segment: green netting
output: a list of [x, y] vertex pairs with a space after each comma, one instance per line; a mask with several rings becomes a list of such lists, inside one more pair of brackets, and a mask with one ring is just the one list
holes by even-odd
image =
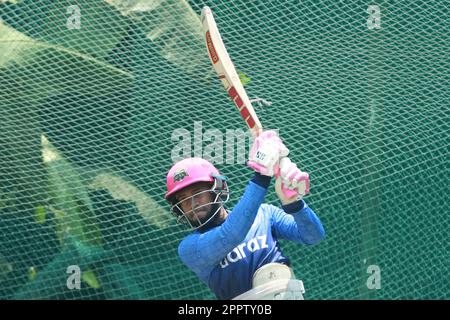
[[[311, 175], [312, 189], [307, 201], [320, 216], [328, 235], [320, 245], [311, 247], [282, 242], [285, 253], [291, 258], [296, 275], [304, 281], [307, 299], [448, 299], [449, 269], [448, 235], [449, 225], [448, 176], [449, 118], [449, 34], [445, 4], [435, 1], [284, 1], [84, 0], [74, 1], [52, 0], [2, 0], [0, 6], [0, 299], [209, 299], [215, 297], [177, 257], [177, 244], [188, 231], [174, 223], [163, 200], [166, 171], [178, 156], [202, 155], [214, 162], [229, 179], [232, 192], [230, 208], [237, 202], [251, 174], [240, 151], [249, 149], [243, 122], [225, 93], [210, 64], [204, 46], [199, 15], [204, 4], [211, 7], [231, 57], [240, 72], [251, 81], [245, 86], [250, 96], [273, 102], [271, 106], [255, 106], [263, 126], [278, 129], [291, 151], [291, 158]], [[80, 289], [69, 289], [67, 267], [76, 265], [82, 273]], [[370, 287], [372, 270], [380, 270], [380, 286]], [[272, 188], [266, 202], [278, 203]]]

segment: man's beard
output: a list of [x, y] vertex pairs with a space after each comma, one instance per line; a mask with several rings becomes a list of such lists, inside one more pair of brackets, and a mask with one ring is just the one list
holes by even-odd
[[[209, 221], [207, 223], [198, 229], [202, 233], [224, 222], [220, 221], [220, 217], [221, 211], [220, 213], [221, 204], [219, 203], [213, 203], [211, 207], [210, 213], [202, 219], [200, 220], [201, 224], [206, 223], [204, 222]], [[216, 215], [212, 218], [211, 218], [214, 214]], [[208, 221], [208, 219], [212, 219], [210, 220]]]

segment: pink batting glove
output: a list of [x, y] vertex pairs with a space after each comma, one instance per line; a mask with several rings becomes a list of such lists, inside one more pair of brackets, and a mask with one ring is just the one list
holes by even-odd
[[280, 164], [279, 179], [277, 179], [280, 183], [276, 183], [276, 192], [283, 204], [290, 203], [295, 201], [301, 199], [310, 192], [310, 183], [309, 174], [298, 169], [296, 164], [291, 162], [288, 157], [281, 159]]
[[278, 136], [276, 132], [272, 130], [268, 130], [261, 133], [255, 140], [250, 151], [248, 166], [263, 175], [272, 176], [278, 171], [279, 163], [279, 158], [288, 156], [289, 151]]

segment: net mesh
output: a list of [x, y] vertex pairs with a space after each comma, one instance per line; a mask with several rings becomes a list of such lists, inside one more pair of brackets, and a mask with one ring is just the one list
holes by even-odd
[[[278, 130], [291, 151], [291, 159], [311, 175], [312, 187], [306, 202], [320, 215], [328, 237], [316, 247], [282, 242], [284, 253], [291, 258], [296, 275], [304, 281], [307, 299], [448, 299], [448, 229], [449, 70], [447, 9], [442, 2], [380, 1], [288, 1], [80, 0], [76, 2], [59, 0], [1, 0], [0, 11], [0, 299], [214, 299], [214, 295], [179, 260], [176, 247], [188, 230], [175, 224], [163, 199], [166, 172], [175, 160], [188, 156], [202, 156], [212, 161], [230, 179], [231, 195], [229, 210], [236, 203], [252, 173], [244, 163], [250, 140], [242, 121], [214, 73], [206, 53], [199, 17], [202, 6], [211, 6], [229, 54], [245, 80], [249, 96], [272, 101], [272, 106], [254, 105], [263, 126]], [[279, 205], [272, 187], [265, 201]], [[81, 272], [80, 290], [72, 276]]]

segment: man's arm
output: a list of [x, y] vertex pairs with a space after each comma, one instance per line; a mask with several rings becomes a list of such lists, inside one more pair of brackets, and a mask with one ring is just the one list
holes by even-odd
[[204, 279], [215, 266], [234, 248], [244, 240], [253, 223], [259, 208], [264, 200], [271, 177], [265, 176], [255, 173], [254, 177], [249, 183], [245, 190], [244, 194], [222, 225], [202, 233], [197, 232], [186, 237], [180, 244], [178, 251], [180, 257], [182, 261]]
[[[280, 174], [275, 183], [275, 190], [282, 204], [282, 209], [271, 206], [272, 227], [276, 236], [300, 243], [307, 244], [315, 244], [321, 241], [325, 236], [325, 232], [321, 222], [315, 213], [306, 203], [303, 198], [309, 191], [310, 183], [309, 178], [309, 174], [298, 169], [297, 165], [288, 158], [284, 158], [280, 160]], [[283, 185], [291, 191], [289, 195], [282, 191]]]
[[308, 206], [304, 200], [300, 200], [290, 204], [282, 206], [283, 209], [270, 205], [270, 211], [272, 222], [272, 228], [275, 236], [295, 242], [305, 244], [316, 244], [325, 238], [325, 232], [322, 223], [314, 211]]

